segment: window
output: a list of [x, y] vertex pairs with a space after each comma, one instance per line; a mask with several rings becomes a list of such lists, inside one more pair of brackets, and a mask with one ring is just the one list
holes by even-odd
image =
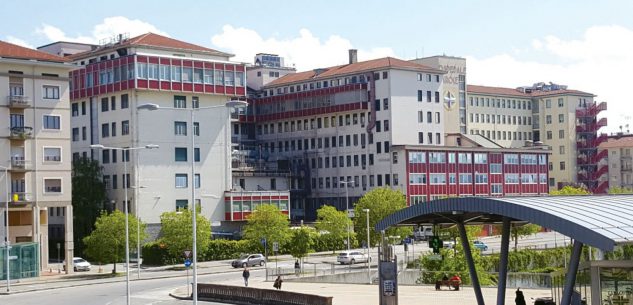
[[116, 110], [116, 96], [112, 96], [110, 100], [111, 100], [111, 107], [110, 105], [111, 110]]
[[180, 199], [181, 200], [176, 200], [176, 211], [178, 211], [184, 209], [188, 209], [188, 200], [184, 200]]
[[481, 153], [475, 153], [474, 156], [474, 163], [477, 164], [487, 164], [487, 154]]
[[170, 81], [171, 71], [171, 67], [168, 65], [160, 65], [159, 68], [160, 80]]
[[52, 115], [44, 115], [43, 118], [43, 128], [46, 129], [60, 130], [61, 129], [60, 125], [60, 121], [61, 117], [60, 116]]
[[187, 160], [187, 148], [180, 147], [176, 147], [175, 150], [175, 161], [186, 162]]
[[504, 157], [504, 164], [514, 164], [518, 165], [519, 163], [519, 158], [517, 154], [505, 154]]
[[73, 128], [72, 131], [72, 141], [74, 142], [79, 141], [79, 128]]
[[560, 170], [564, 170], [566, 169], [565, 162], [563, 161], [561, 161], [559, 165]]
[[[409, 176], [409, 184], [413, 185], [426, 184], [426, 174], [420, 173], [411, 173]], [[372, 180], [370, 178], [370, 185]]]
[[384, 128], [385, 133], [387, 131], [389, 131], [389, 122], [388, 120], [384, 120], [383, 124]]
[[78, 103], [72, 103], [71, 106], [71, 113], [72, 117], [74, 117], [79, 116], [79, 107]]
[[47, 162], [60, 162], [61, 160], [61, 148], [55, 147], [44, 147], [44, 161]]
[[550, 124], [552, 123], [552, 119], [551, 115], [546, 115], [546, 124]]
[[519, 174], [505, 174], [505, 183], [508, 184], [518, 184], [519, 182]]
[[537, 174], [527, 173], [528, 174], [525, 173], [521, 174], [521, 183], [526, 184], [536, 184], [537, 182]]
[[121, 96], [121, 109], [125, 109], [129, 108], [129, 103], [128, 94], [124, 94], [122, 95]]
[[439, 92], [436, 91], [434, 95], [435, 97], [435, 103], [439, 103], [440, 101], [440, 97]]
[[440, 112], [435, 112], [435, 123], [439, 124], [441, 123], [440, 118]]
[[560, 107], [564, 107], [564, 102], [563, 98], [558, 98], [558, 105], [559, 109]]
[[563, 139], [565, 138], [564, 131], [565, 130], [559, 130], [559, 139]]
[[419, 144], [424, 144], [424, 132], [418, 132], [418, 138]]
[[195, 96], [193, 96], [192, 99], [192, 108], [197, 108], [201, 107], [199, 105], [199, 97]]
[[563, 123], [564, 121], [564, 114], [559, 114], [558, 119], [559, 123]]
[[107, 112], [109, 109], [109, 105], [108, 98], [106, 97], [101, 99], [101, 111], [103, 112]]
[[388, 110], [389, 108], [389, 102], [388, 98], [384, 98], [386, 99], [383, 99], [383, 110]]
[[43, 86], [43, 98], [46, 99], [59, 99], [60, 97], [59, 95], [60, 91], [60, 87], [58, 86], [45, 86], [47, 85]]
[[460, 174], [459, 175], [459, 183], [462, 184], [472, 184], [472, 174], [468, 173], [462, 173]]
[[502, 173], [502, 164], [495, 163], [491, 163], [490, 166], [490, 173], [493, 174], [498, 174]]
[[382, 74], [382, 78], [385, 79], [389, 78], [388, 77], [388, 72], [386, 71], [385, 70]]
[[193, 130], [195, 136], [200, 136], [200, 129], [199, 122], [194, 122], [193, 129]]
[[175, 174], [175, 187], [178, 188], [187, 188], [188, 180], [187, 182], [188, 178], [187, 174]]
[[175, 135], [182, 135], [186, 136], [187, 134], [187, 126], [186, 122], [177, 121], [175, 122], [174, 123], [175, 131]]
[[537, 156], [533, 154], [522, 154], [521, 157], [521, 164], [526, 165], [536, 165], [537, 163]]
[[446, 160], [444, 152], [429, 152], [429, 163], [440, 164], [445, 163]]
[[434, 185], [441, 184], [446, 184], [446, 175], [443, 173], [431, 173], [429, 177], [429, 180], [430, 184], [436, 184]]
[[44, 192], [45, 194], [58, 193], [62, 193], [62, 179], [60, 178], [45, 178], [44, 181]]
[[200, 148], [195, 148], [194, 151], [194, 161], [196, 162], [200, 162]]
[[449, 164], [453, 164], [456, 163], [456, 154], [454, 153], [448, 153], [448, 162]]
[[564, 153], [565, 155], [565, 147], [566, 146], [563, 145], [559, 146], [559, 154], [563, 155]]
[[111, 135], [112, 137], [116, 136], [116, 122], [112, 122], [111, 125]]
[[418, 90], [418, 100], [419, 102], [423, 101], [423, 90]]
[[409, 152], [409, 163], [426, 163], [426, 156], [424, 152]]
[[174, 108], [186, 108], [186, 97], [184, 96], [174, 96]]
[[546, 136], [548, 140], [551, 140], [552, 138], [552, 131], [547, 131], [547, 132]]
[[491, 184], [491, 194], [502, 194], [503, 192], [503, 185], [501, 184]]
[[129, 133], [129, 120], [126, 120], [121, 122], [121, 135], [128, 135]]
[[461, 164], [471, 164], [472, 162], [472, 157], [471, 153], [458, 153], [458, 163]]
[[475, 183], [478, 184], [487, 184], [488, 182], [488, 175], [484, 173], [475, 173]]

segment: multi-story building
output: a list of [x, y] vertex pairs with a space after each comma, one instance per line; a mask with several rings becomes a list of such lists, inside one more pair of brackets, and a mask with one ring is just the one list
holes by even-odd
[[[88, 157], [101, 161], [104, 171], [104, 180], [109, 198], [114, 204], [113, 208], [124, 209], [124, 184], [128, 187], [129, 210], [148, 224], [151, 236], [157, 234], [160, 216], [164, 212], [191, 207], [191, 183], [195, 185], [196, 203], [203, 215], [210, 219], [215, 226], [231, 226], [225, 223], [225, 192], [232, 189], [231, 115], [231, 111], [224, 106], [227, 101], [246, 96], [245, 65], [228, 60], [233, 55], [151, 33], [130, 38], [120, 35], [107, 43], [69, 57], [77, 68], [70, 73], [71, 86], [71, 118], [73, 158]], [[152, 144], [160, 146], [155, 150], [135, 150], [127, 151], [91, 148], [95, 143], [108, 147], [141, 147]], [[157, 104], [161, 109], [155, 111], [136, 109], [140, 104]], [[192, 155], [191, 146], [192, 132], [195, 139], [195, 147]], [[195, 173], [192, 178], [192, 157], [195, 164]], [[124, 162], [127, 162], [128, 176], [124, 174]]]
[[593, 94], [575, 90], [569, 90], [564, 86], [539, 84], [529, 87], [521, 87], [516, 89], [468, 85], [467, 90], [467, 129], [470, 134], [480, 134], [506, 147], [521, 147], [532, 143], [543, 144], [551, 147], [552, 153], [549, 162], [549, 186], [554, 189], [570, 184], [584, 184], [590, 190], [597, 193], [606, 191], [607, 186], [598, 184], [599, 177], [607, 172], [605, 168], [598, 166], [599, 161], [606, 156], [604, 152], [597, 151], [598, 145], [606, 140], [606, 135], [598, 135], [598, 129], [606, 125], [606, 118], [596, 120], [597, 114], [606, 108], [606, 103], [596, 104]]
[[[0, 170], [7, 170], [0, 184], [0, 200], [3, 210], [8, 201], [9, 234], [8, 241], [12, 244], [24, 242], [30, 242], [39, 244], [39, 253], [30, 253], [31, 264], [37, 264], [36, 274], [19, 273], [18, 277], [37, 276], [37, 271], [48, 268], [49, 254], [49, 213], [62, 211], [66, 221], [65, 226], [52, 228], [55, 235], [59, 235], [64, 251], [64, 257], [73, 257], [73, 238], [71, 192], [71, 162], [69, 84], [68, 72], [73, 68], [64, 58], [0, 41], [0, 95], [4, 100], [0, 105], [0, 116], [4, 125], [0, 130]], [[5, 216], [3, 212], [0, 229], [3, 241], [7, 236]], [[16, 278], [16, 273], [12, 271], [12, 276]], [[21, 253], [17, 258], [24, 259]]]
[[618, 133], [618, 134], [610, 136], [607, 141], [600, 144], [599, 147], [602, 150], [607, 150], [608, 154], [607, 160], [609, 169], [607, 179], [610, 187], [618, 187], [622, 188], [633, 189], [633, 134], [626, 134]]

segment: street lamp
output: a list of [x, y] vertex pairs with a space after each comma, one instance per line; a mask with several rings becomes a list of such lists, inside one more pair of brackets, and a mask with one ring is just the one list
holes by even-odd
[[[140, 255], [141, 251], [140, 242], [140, 219], [138, 205], [139, 207], [138, 195], [138, 194], [134, 196], [135, 200], [135, 214], [137, 218], [137, 279], [140, 279], [141, 261]], [[145, 186], [141, 186], [137, 187], [135, 186], [130, 187], [134, 189], [146, 188]]]
[[370, 259], [370, 238], [369, 219], [369, 215], [370, 209], [363, 209], [363, 210], [366, 214], [366, 222], [367, 242], [367, 249], [368, 261], [367, 265], [368, 277], [369, 284], [371, 284], [371, 277], [370, 272], [371, 274]]
[[[341, 184], [345, 184], [346, 200], [346, 212], [349, 219], [349, 203], [348, 188], [348, 184], [353, 183], [355, 182], [353, 180], [349, 180], [347, 181], [342, 181], [338, 182]], [[350, 225], [348, 220], [347, 225], [347, 249], [349, 252], [350, 248]]]
[[192, 180], [191, 187], [192, 224], [192, 230], [193, 234], [192, 241], [192, 254], [193, 276], [192, 274], [193, 282], [193, 296], [192, 294], [193, 304], [197, 304], [198, 299], [197, 294], [197, 229], [195, 193], [195, 150], [194, 113], [200, 110], [224, 107], [229, 108], [238, 108], [247, 106], [249, 104], [245, 101], [233, 100], [221, 105], [193, 108], [185, 108], [163, 107], [153, 103], [148, 103], [137, 106], [137, 110], [149, 110], [151, 111], [163, 109], [171, 110], [186, 111], [190, 112], [190, 117], [192, 129], [191, 136], [191, 176]]
[[6, 187], [5, 218], [5, 224], [6, 228], [5, 235], [6, 259], [6, 266], [7, 274], [6, 278], [7, 284], [7, 292], [10, 292], [10, 272], [9, 265], [10, 261], [9, 257], [10, 253], [9, 226], [9, 202], [10, 198], [9, 193], [10, 192], [9, 187], [8, 167], [0, 166], [0, 169], [4, 170], [5, 183]]
[[124, 179], [122, 179], [124, 183], [124, 191], [125, 197], [124, 201], [125, 217], [125, 244], [126, 266], [126, 304], [129, 305], [131, 304], [130, 300], [129, 263], [129, 231], [128, 214], [129, 216], [128, 207], [128, 186], [129, 181], [127, 168], [127, 164], [129, 161], [128, 151], [132, 150], [145, 149], [155, 149], [160, 147], [158, 145], [150, 144], [144, 146], [134, 147], [108, 147], [101, 144], [94, 144], [89, 146], [94, 149], [105, 149], [118, 150], [123, 151], [124, 175]]

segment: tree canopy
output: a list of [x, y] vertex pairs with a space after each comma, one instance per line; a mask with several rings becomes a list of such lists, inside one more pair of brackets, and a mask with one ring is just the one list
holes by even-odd
[[[387, 216], [406, 207], [406, 201], [405, 196], [399, 191], [386, 188], [375, 188], [368, 192], [356, 203], [355, 208], [354, 229], [360, 235], [365, 233], [367, 228], [366, 221], [366, 214], [365, 209], [369, 209], [369, 217], [370, 245], [376, 245], [380, 238], [380, 232], [376, 232], [374, 228], [376, 224]], [[403, 238], [412, 234], [412, 228], [396, 227], [386, 229], [385, 236], [399, 236]]]
[[298, 229], [294, 229], [292, 230], [290, 242], [287, 246], [289, 253], [294, 257], [300, 259], [306, 256], [311, 251], [314, 244], [314, 239], [313, 235], [315, 234], [314, 229], [307, 227], [303, 226]]
[[588, 195], [593, 194], [585, 188], [581, 186], [580, 187], [570, 186], [568, 185], [559, 190], [554, 190], [550, 191], [550, 195], [556, 196], [575, 195]]
[[244, 228], [243, 233], [243, 237], [258, 243], [263, 239], [266, 239], [269, 254], [271, 253], [274, 241], [284, 245], [291, 237], [290, 233], [288, 216], [282, 213], [277, 206], [270, 204], [263, 204], [256, 207], [252, 214], [247, 216], [247, 223]]
[[[176, 212], [166, 212], [161, 215], [161, 237], [159, 241], [166, 246], [169, 253], [174, 256], [178, 257], [182, 256], [183, 250], [192, 250], [193, 240], [192, 210], [187, 209]], [[199, 213], [197, 213], [196, 218], [197, 258], [200, 259], [208, 247], [211, 239], [211, 224], [209, 220]]]
[[613, 186], [614, 187], [610, 187], [608, 191], [609, 194], [633, 194], [633, 189], [623, 187]]
[[[347, 239], [348, 234], [348, 230], [353, 224], [351, 219], [347, 215], [345, 211], [339, 211], [334, 206], [325, 205], [317, 210], [317, 220], [315, 227], [322, 236], [321, 240], [327, 245], [327, 247], [333, 251], [343, 248], [344, 243]], [[352, 238], [350, 233], [350, 243]]]
[[[103, 212], [97, 219], [95, 225], [95, 230], [88, 236], [83, 239], [85, 246], [85, 254], [91, 259], [100, 263], [115, 263], [125, 260], [125, 214], [118, 209], [111, 213]], [[138, 219], [132, 215], [128, 215], [128, 220], [129, 236], [137, 236], [137, 225]], [[140, 236], [141, 240], [146, 239], [145, 226], [141, 221], [140, 226]], [[136, 244], [136, 238], [130, 238], [130, 249]], [[116, 272], [116, 265], [113, 272]]]
[[72, 191], [74, 250], [77, 255], [82, 255], [85, 248], [83, 241], [84, 237], [88, 236], [93, 230], [97, 219], [100, 215], [103, 205], [107, 200], [105, 186], [102, 180], [102, 168], [98, 161], [87, 158], [81, 158], [72, 162]]

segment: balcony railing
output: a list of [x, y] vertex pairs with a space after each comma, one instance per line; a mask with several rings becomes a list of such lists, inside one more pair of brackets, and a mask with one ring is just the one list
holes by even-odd
[[32, 127], [24, 126], [18, 126], [14, 127], [11, 127], [10, 130], [11, 131], [10, 136], [13, 139], [28, 139], [32, 137], [33, 135], [33, 129]]
[[26, 96], [20, 95], [9, 95], [7, 98], [9, 107], [18, 108], [27, 108], [31, 106], [31, 98]]
[[21, 192], [12, 192], [9, 194], [12, 205], [13, 204], [24, 204], [28, 203], [32, 201], [32, 198], [31, 193]]
[[11, 170], [16, 171], [24, 171], [30, 169], [30, 161], [26, 160], [23, 156], [16, 155], [18, 156], [12, 156], [11, 159]]
[[585, 108], [580, 108], [576, 109], [576, 116], [579, 117], [589, 117], [596, 116], [598, 113], [607, 109], [607, 105], [606, 102], [602, 102], [599, 104], [594, 103], [589, 105]]

